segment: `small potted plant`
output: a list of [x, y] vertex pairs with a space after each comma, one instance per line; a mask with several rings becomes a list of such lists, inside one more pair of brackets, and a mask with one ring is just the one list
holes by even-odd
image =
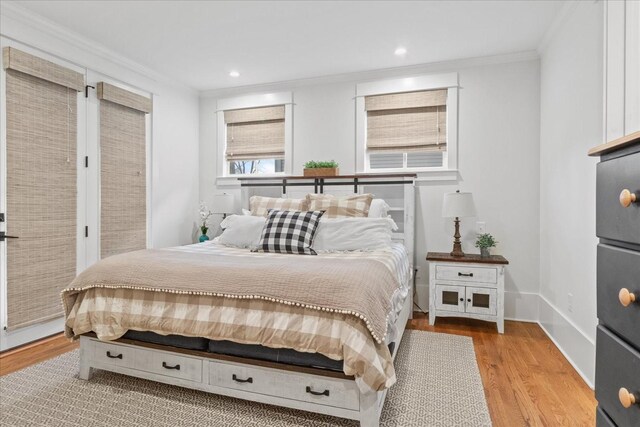
[[203, 242], [209, 240], [209, 238], [207, 234], [208, 230], [208, 220], [212, 213], [207, 207], [205, 203], [201, 201], [200, 206], [199, 212], [201, 223], [200, 230], [202, 234], [199, 238], [199, 242]]
[[494, 238], [491, 234], [487, 233], [478, 235], [475, 245], [478, 249], [480, 247], [481, 257], [486, 258], [490, 257], [490, 248], [495, 247], [498, 242]]
[[304, 177], [317, 177], [338, 176], [339, 172], [339, 166], [337, 162], [332, 160], [330, 161], [309, 161], [304, 164]]

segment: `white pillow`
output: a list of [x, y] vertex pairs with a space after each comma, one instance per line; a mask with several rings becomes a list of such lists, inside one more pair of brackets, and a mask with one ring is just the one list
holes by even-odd
[[248, 248], [252, 249], [258, 246], [266, 219], [265, 217], [252, 216], [248, 215], [230, 215], [224, 219], [220, 225], [223, 229], [223, 233], [213, 241], [224, 245], [242, 248]]
[[392, 232], [399, 229], [392, 218], [371, 218], [349, 217], [347, 218], [321, 218], [320, 222], [313, 241], [312, 247], [317, 253], [328, 252], [351, 251], [360, 250], [372, 250], [388, 248], [392, 242]]
[[370, 218], [386, 218], [388, 215], [388, 211], [390, 207], [383, 199], [373, 199], [370, 206], [368, 216]]

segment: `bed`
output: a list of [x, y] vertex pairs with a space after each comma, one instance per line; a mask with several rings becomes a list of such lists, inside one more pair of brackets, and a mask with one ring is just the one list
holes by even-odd
[[80, 378], [88, 380], [95, 368], [233, 397], [358, 420], [363, 427], [377, 427], [387, 391], [396, 381], [393, 362], [412, 309], [412, 246], [405, 237], [413, 234], [413, 181], [402, 179], [404, 226], [402, 235], [388, 248], [372, 251], [321, 254], [314, 256], [256, 253], [243, 249], [227, 247], [215, 242], [171, 248], [146, 250], [106, 259], [84, 272], [63, 293], [68, 336], [80, 339]]

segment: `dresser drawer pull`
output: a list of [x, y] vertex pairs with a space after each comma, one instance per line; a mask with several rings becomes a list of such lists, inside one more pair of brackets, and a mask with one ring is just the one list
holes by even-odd
[[473, 277], [473, 273], [464, 273], [458, 272], [458, 276], [461, 277], [459, 276], [469, 277]]
[[253, 383], [253, 379], [254, 378], [250, 377], [246, 379], [240, 379], [234, 374], [233, 373], [232, 378], [233, 380], [239, 383]]
[[107, 350], [106, 355], [108, 358], [117, 359], [123, 359], [123, 354], [120, 354], [114, 355], [110, 353], [112, 352], [108, 351]]
[[636, 194], [631, 192], [627, 189], [623, 189], [621, 193], [620, 192], [619, 200], [622, 207], [628, 207], [633, 203], [637, 202], [638, 200], [637, 196]]
[[625, 307], [629, 306], [632, 303], [636, 301], [636, 295], [625, 288], [622, 288], [619, 292], [619, 300], [621, 304]]
[[331, 392], [327, 389], [322, 392], [317, 392], [312, 390], [310, 386], [307, 386], [306, 388], [306, 392], [313, 395], [317, 396], [321, 396], [323, 395], [329, 397], [330, 393]]
[[178, 364], [174, 366], [169, 366], [166, 362], [162, 362], [162, 367], [166, 369], [173, 370], [180, 370], [180, 365]]
[[624, 408], [630, 408], [630, 407], [638, 402], [638, 400], [634, 394], [630, 392], [625, 388], [624, 387], [619, 389], [619, 398], [620, 402]]

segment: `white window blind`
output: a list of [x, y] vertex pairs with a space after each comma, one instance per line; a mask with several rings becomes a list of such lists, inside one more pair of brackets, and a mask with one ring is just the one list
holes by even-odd
[[226, 147], [225, 156], [228, 161], [270, 159], [284, 159], [285, 153], [285, 106], [277, 106], [230, 110], [224, 111], [224, 118], [226, 126]]
[[445, 151], [447, 138], [446, 130], [447, 100], [447, 89], [434, 90], [367, 96], [365, 100], [365, 108], [367, 116], [367, 131], [366, 148], [369, 153], [382, 152], [404, 152]]

